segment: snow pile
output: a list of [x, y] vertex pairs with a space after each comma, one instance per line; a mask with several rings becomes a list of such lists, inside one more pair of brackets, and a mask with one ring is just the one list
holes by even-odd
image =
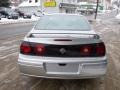
[[37, 1], [39, 2], [35, 2], [35, 0], [31, 0], [31, 2], [29, 2], [29, 0], [25, 1], [19, 5], [19, 7], [23, 7], [34, 6], [40, 6], [40, 0]]
[[120, 12], [117, 16], [116, 14], [116, 19], [120, 19]]
[[11, 19], [3, 18], [0, 20], [0, 24], [9, 24], [22, 23], [27, 23], [37, 21], [40, 17], [31, 16], [33, 17], [30, 19], [18, 18], [20, 19]]
[[120, 0], [111, 0], [111, 1], [113, 8], [118, 9], [120, 9]]

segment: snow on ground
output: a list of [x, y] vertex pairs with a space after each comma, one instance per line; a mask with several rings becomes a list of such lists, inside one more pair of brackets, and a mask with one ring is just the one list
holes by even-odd
[[23, 7], [30, 6], [40, 6], [40, 0], [37, 1], [39, 2], [35, 2], [35, 0], [31, 0], [31, 3], [30, 0], [26, 0], [28, 1], [25, 1], [19, 5], [19, 7]]
[[11, 19], [3, 18], [0, 20], [0, 24], [6, 24], [19, 23], [25, 23], [37, 21], [40, 17], [31, 16], [33, 17], [30, 19], [18, 18], [20, 19]]
[[120, 12], [117, 16], [116, 14], [116, 19], [120, 19]]

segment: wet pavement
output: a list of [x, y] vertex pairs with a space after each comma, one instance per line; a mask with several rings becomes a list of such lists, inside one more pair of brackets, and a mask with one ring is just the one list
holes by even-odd
[[19, 48], [20, 43], [23, 38], [25, 34], [22, 34], [11, 36], [8, 38], [0, 38], [0, 90], [120, 90], [120, 24], [114, 19], [109, 19], [111, 20], [106, 20], [101, 22], [101, 23], [94, 24], [95, 31], [100, 35], [105, 43], [107, 48], [108, 64], [108, 68], [106, 76], [101, 78], [91, 79], [73, 80], [64, 80], [50, 79], [36, 78], [24, 76], [20, 75], [19, 69], [17, 63]]

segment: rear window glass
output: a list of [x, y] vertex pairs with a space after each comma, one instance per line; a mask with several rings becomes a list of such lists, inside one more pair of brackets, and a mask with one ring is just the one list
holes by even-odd
[[35, 29], [38, 30], [82, 30], [80, 31], [85, 30], [90, 30], [90, 26], [88, 22], [83, 16], [69, 15], [47, 15], [49, 16], [44, 16], [40, 18], [38, 22], [35, 26]]

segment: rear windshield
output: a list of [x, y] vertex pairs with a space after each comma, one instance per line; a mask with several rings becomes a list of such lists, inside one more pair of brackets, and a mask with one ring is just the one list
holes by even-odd
[[78, 30], [85, 31], [86, 29], [86, 31], [90, 30], [90, 26], [88, 22], [83, 16], [69, 15], [47, 15], [49, 16], [44, 16], [40, 18], [37, 24], [35, 25], [35, 29], [38, 30]]

